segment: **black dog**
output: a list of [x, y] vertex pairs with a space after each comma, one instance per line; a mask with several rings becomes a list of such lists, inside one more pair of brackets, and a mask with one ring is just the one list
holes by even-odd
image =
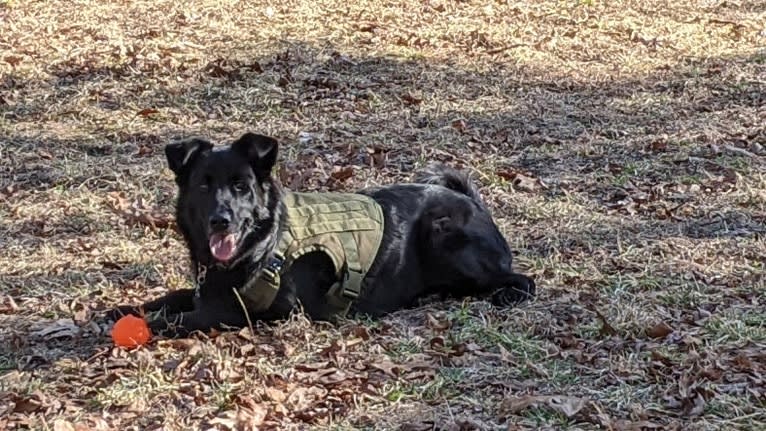
[[[377, 316], [413, 305], [420, 296], [433, 293], [458, 296], [491, 296], [494, 304], [506, 306], [533, 297], [536, 285], [530, 277], [512, 272], [512, 253], [475, 188], [465, 175], [441, 165], [433, 166], [417, 176], [415, 183], [366, 189], [354, 194], [295, 194], [310, 200], [327, 195], [349, 197], [353, 204], [322, 203], [311, 208], [323, 208], [322, 217], [335, 217], [306, 225], [315, 216], [309, 213], [306, 219], [290, 220], [290, 214], [304, 215], [302, 208], [292, 212], [286, 202], [293, 194], [282, 189], [271, 173], [277, 159], [277, 142], [269, 137], [247, 133], [229, 146], [215, 148], [206, 140], [194, 139], [168, 145], [165, 150], [170, 169], [175, 173], [179, 191], [176, 210], [178, 226], [188, 247], [197, 281], [195, 289], [175, 291], [139, 307], [125, 306], [113, 311], [110, 316], [150, 313], [149, 323], [153, 332], [173, 336], [186, 336], [190, 331], [244, 327], [250, 321], [284, 319], [299, 303], [313, 319], [331, 319], [334, 314], [359, 313]], [[329, 242], [335, 241], [334, 235], [346, 235], [341, 242], [348, 243], [348, 235], [332, 225], [352, 227], [373, 240], [357, 241], [373, 253], [368, 265], [349, 269], [349, 262], [365, 260], [346, 251], [356, 245], [335, 248], [350, 257], [341, 263], [319, 246], [291, 259], [278, 253], [281, 241], [292, 233], [321, 226], [321, 232], [329, 232]], [[376, 243], [374, 223], [357, 223], [354, 213], [362, 207], [379, 211], [380, 228]], [[242, 297], [243, 288], [260, 284], [266, 298], [253, 303]], [[353, 285], [354, 271], [363, 271], [358, 281], [358, 287], [344, 290], [343, 284]]]

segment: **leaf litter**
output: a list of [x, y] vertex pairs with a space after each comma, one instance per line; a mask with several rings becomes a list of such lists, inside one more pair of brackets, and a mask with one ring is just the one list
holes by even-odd
[[[0, 65], [2, 130], [0, 299], [0, 428], [107, 429], [205, 428], [220, 429], [594, 429], [752, 429], [765, 421], [766, 334], [764, 330], [766, 187], [764, 176], [764, 12], [753, 3], [630, 2], [497, 2], [349, 4], [328, 0], [321, 5], [200, 3], [183, 7], [167, 1], [115, 5], [90, 1], [75, 9], [54, 4], [3, 4], [0, 13], [11, 26], [0, 38], [9, 51]], [[413, 169], [432, 159], [469, 170], [515, 251], [517, 266], [537, 279], [541, 296], [533, 303], [505, 311], [474, 300], [434, 302], [372, 322], [361, 319], [334, 328], [301, 317], [231, 333], [200, 334], [189, 340], [158, 340], [134, 350], [114, 349], [90, 321], [90, 311], [190, 285], [182, 246], [172, 219], [172, 180], [163, 169], [161, 143], [198, 133], [222, 141], [253, 127], [284, 141], [279, 177], [287, 187], [304, 190], [344, 190], [408, 180]]]

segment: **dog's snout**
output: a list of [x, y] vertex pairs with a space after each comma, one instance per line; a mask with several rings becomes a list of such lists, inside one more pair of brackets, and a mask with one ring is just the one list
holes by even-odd
[[210, 217], [209, 222], [212, 231], [219, 232], [224, 231], [228, 229], [231, 223], [232, 219], [229, 211], [223, 210], [218, 210]]

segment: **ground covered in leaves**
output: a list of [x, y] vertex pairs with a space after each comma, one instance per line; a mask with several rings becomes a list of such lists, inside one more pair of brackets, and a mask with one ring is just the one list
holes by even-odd
[[[2, 1], [0, 12], [0, 429], [441, 429], [757, 429], [766, 422], [766, 50], [766, 8], [763, 1], [421, 1], [321, 2], [203, 1]], [[132, 352], [115, 348], [89, 319], [94, 311], [191, 286], [186, 256], [172, 222], [173, 183], [161, 150], [171, 140], [198, 134], [223, 142], [249, 130], [275, 135], [283, 142], [281, 180], [292, 189], [345, 190], [409, 179], [413, 169], [435, 159], [470, 170], [517, 255], [518, 268], [536, 278], [541, 296], [533, 303], [507, 311], [478, 300], [435, 302], [376, 321], [353, 319], [338, 327], [309, 322], [301, 317], [236, 333], [213, 334], [183, 341], [158, 340]]]

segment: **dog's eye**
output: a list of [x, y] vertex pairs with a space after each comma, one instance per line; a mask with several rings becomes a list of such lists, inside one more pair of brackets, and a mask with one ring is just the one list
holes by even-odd
[[206, 175], [203, 179], [204, 180], [200, 183], [199, 188], [201, 192], [205, 193], [209, 191], [211, 182], [212, 182], [212, 178], [211, 177]]
[[247, 186], [245, 182], [243, 181], [234, 181], [233, 186], [234, 190], [240, 193], [244, 192], [247, 190]]

